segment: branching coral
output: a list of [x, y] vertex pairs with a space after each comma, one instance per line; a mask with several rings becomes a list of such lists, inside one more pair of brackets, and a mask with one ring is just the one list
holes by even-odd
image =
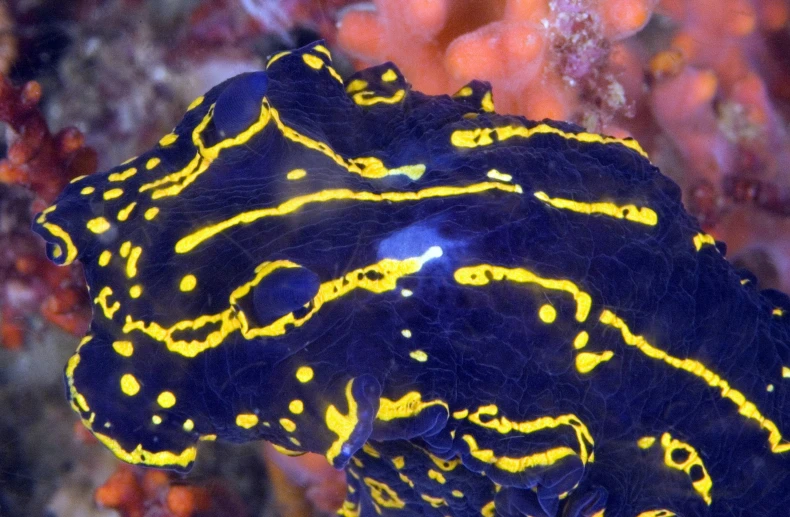
[[[4, 347], [20, 347], [24, 338], [24, 317], [37, 311], [48, 320], [74, 334], [83, 332], [90, 317], [83, 281], [79, 272], [53, 267], [45, 258], [39, 244], [33, 241], [27, 230], [29, 223], [29, 205], [25, 202], [13, 201], [20, 197], [10, 188], [4, 190], [0, 198], [6, 222], [0, 233], [0, 241], [5, 243], [0, 261], [0, 274], [4, 280], [0, 299], [2, 318], [0, 333]], [[53, 135], [38, 107], [42, 92], [38, 83], [31, 81], [21, 87], [14, 86], [4, 77], [0, 76], [0, 119], [10, 129], [9, 146], [6, 158], [0, 161], [0, 182], [25, 186], [35, 194], [32, 210], [37, 210], [51, 202], [59, 191], [74, 177], [94, 172], [96, 168], [96, 153], [85, 145], [82, 134], [74, 128], [66, 128]]]

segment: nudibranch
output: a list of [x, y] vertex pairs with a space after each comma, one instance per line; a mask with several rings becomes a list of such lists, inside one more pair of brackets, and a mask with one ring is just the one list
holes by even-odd
[[106, 172], [74, 180], [52, 206], [37, 216], [33, 227], [47, 242], [48, 256], [59, 265], [82, 261], [93, 305], [93, 323], [65, 369], [68, 399], [87, 427], [123, 461], [184, 471], [192, 466], [199, 440], [269, 441], [286, 454], [317, 452], [347, 472], [348, 494], [340, 515], [635, 517], [785, 515], [790, 504], [790, 299], [780, 292], [759, 290], [752, 275], [730, 267], [719, 244], [682, 208], [679, 188], [655, 168], [636, 141], [589, 133], [572, 124], [496, 114], [489, 85], [475, 80], [452, 95], [430, 96], [414, 91], [391, 62], [364, 70], [344, 82], [333, 67], [329, 51], [320, 42], [271, 56], [265, 70], [230, 78], [193, 102], [179, 125], [148, 152]]

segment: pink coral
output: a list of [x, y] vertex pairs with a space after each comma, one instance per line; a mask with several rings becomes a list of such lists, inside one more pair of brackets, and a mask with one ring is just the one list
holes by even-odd
[[[338, 23], [338, 41], [362, 66], [392, 59], [417, 89], [434, 94], [451, 92], [473, 78], [492, 82], [497, 112], [521, 114], [533, 119], [550, 118], [575, 121], [590, 130], [638, 138], [656, 164], [682, 186], [688, 207], [717, 238], [730, 239], [734, 253], [753, 245], [766, 248], [771, 256], [782, 257], [777, 242], [790, 239], [790, 233], [768, 241], [741, 236], [774, 233], [779, 219], [789, 217], [790, 179], [782, 165], [790, 161], [790, 145], [785, 108], [790, 95], [790, 62], [787, 57], [790, 2], [783, 0], [506, 0], [484, 2], [469, 0], [377, 0], [348, 8]], [[755, 218], [732, 217], [747, 205], [768, 215]], [[790, 268], [779, 267], [783, 288], [790, 288]]]
[[451, 92], [472, 79], [485, 79], [493, 84], [498, 111], [520, 113], [536, 119], [549, 118], [600, 121], [601, 114], [606, 117], [625, 108], [622, 89], [614, 75], [612, 57], [619, 41], [635, 33], [647, 23], [656, 0], [618, 0], [614, 2], [597, 2], [593, 0], [510, 0], [483, 3], [465, 0], [394, 2], [379, 0], [372, 4], [360, 4], [346, 11], [339, 24], [338, 42], [354, 57], [367, 65], [389, 59], [397, 62], [416, 89], [434, 94]]

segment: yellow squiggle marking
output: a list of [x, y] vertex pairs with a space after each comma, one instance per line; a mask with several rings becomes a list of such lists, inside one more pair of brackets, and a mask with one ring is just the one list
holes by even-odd
[[399, 498], [398, 494], [390, 487], [385, 483], [369, 477], [364, 477], [363, 482], [368, 486], [370, 494], [376, 503], [385, 508], [391, 508], [400, 509], [405, 507], [405, 502]]
[[710, 386], [719, 389], [722, 397], [731, 401], [736, 405], [740, 414], [745, 417], [758, 423], [760, 427], [768, 431], [769, 435], [768, 441], [772, 452], [776, 454], [783, 453], [790, 451], [790, 442], [783, 441], [783, 437], [776, 424], [762, 415], [754, 403], [746, 399], [743, 393], [731, 387], [728, 381], [723, 379], [700, 362], [692, 359], [682, 359], [672, 356], [648, 343], [643, 337], [632, 334], [626, 323], [612, 312], [608, 310], [603, 310], [599, 318], [600, 322], [620, 330], [625, 343], [636, 348], [645, 355], [653, 359], [661, 361], [677, 369], [686, 371], [704, 381]]
[[613, 137], [607, 137], [599, 134], [583, 132], [574, 134], [563, 131], [545, 124], [539, 124], [531, 129], [521, 126], [507, 126], [491, 128], [478, 128], [467, 130], [455, 130], [451, 136], [451, 144], [457, 147], [468, 148], [491, 145], [495, 142], [491, 136], [494, 133], [497, 137], [497, 141], [501, 142], [514, 137], [528, 138], [536, 134], [556, 134], [567, 140], [575, 140], [586, 143], [620, 144], [639, 153], [647, 159], [648, 155], [636, 141], [632, 139], [627, 140]]
[[391, 97], [377, 96], [373, 91], [361, 91], [352, 95], [352, 99], [358, 106], [369, 106], [381, 103], [388, 104], [395, 104], [403, 100], [406, 94], [406, 90], [400, 89], [390, 96]]
[[[299, 265], [289, 261], [265, 262], [256, 267], [256, 277], [235, 289], [230, 295], [227, 309], [217, 314], [203, 315], [193, 320], [184, 320], [166, 328], [155, 322], [136, 321], [128, 314], [122, 332], [140, 331], [158, 341], [165, 343], [169, 351], [189, 357], [194, 357], [203, 351], [220, 345], [228, 335], [238, 330], [247, 339], [258, 337], [284, 335], [289, 324], [297, 328], [309, 321], [325, 304], [341, 297], [356, 289], [364, 289], [378, 294], [396, 289], [398, 278], [418, 272], [427, 261], [440, 257], [443, 251], [438, 247], [431, 247], [423, 255], [402, 260], [384, 259], [369, 266], [352, 271], [339, 278], [322, 283], [312, 302], [312, 310], [299, 319], [290, 313], [263, 327], [251, 327], [244, 312], [236, 309], [238, 300], [249, 294], [254, 286], [261, 282], [266, 276], [277, 269], [299, 267]], [[172, 339], [174, 333], [187, 330], [198, 330], [206, 326], [218, 324], [218, 328], [207, 332], [202, 340], [193, 339], [189, 341]], [[378, 273], [379, 278], [373, 279], [368, 278], [368, 273]]]
[[385, 398], [380, 398], [380, 404], [376, 419], [382, 421], [389, 421], [397, 419], [410, 418], [419, 415], [424, 409], [434, 406], [442, 406], [449, 412], [449, 407], [446, 402], [441, 400], [423, 401], [421, 393], [413, 391], [406, 394], [399, 399], [395, 401]]
[[74, 244], [69, 234], [59, 226], [52, 223], [42, 223], [41, 226], [46, 229], [49, 233], [58, 238], [66, 244], [66, 257], [63, 263], [65, 265], [71, 264], [76, 258], [78, 254], [78, 250]]
[[101, 289], [98, 295], [94, 300], [94, 303], [98, 304], [102, 309], [104, 316], [108, 319], [112, 319], [116, 311], [121, 308], [120, 302], [116, 301], [110, 306], [108, 304], [107, 298], [113, 295], [113, 290], [107, 286]]
[[548, 450], [517, 458], [503, 456], [498, 458], [491, 449], [481, 449], [472, 435], [463, 435], [462, 438], [467, 444], [471, 455], [478, 460], [496, 467], [507, 472], [516, 473], [535, 467], [552, 465], [556, 463], [560, 460], [569, 456], [575, 456], [576, 452], [569, 447], [563, 446], [553, 448]]
[[481, 286], [488, 284], [490, 280], [500, 281], [505, 280], [520, 283], [534, 283], [547, 289], [564, 291], [572, 295], [577, 305], [575, 317], [577, 321], [584, 322], [588, 317], [592, 302], [589, 294], [583, 291], [572, 281], [563, 279], [550, 279], [541, 277], [523, 268], [509, 268], [486, 264], [481, 264], [476, 266], [462, 267], [455, 271], [454, 276], [456, 282], [467, 285]]
[[[661, 440], [661, 444], [664, 449], [664, 461], [667, 466], [686, 473], [691, 478], [692, 467], [697, 466], [702, 470], [703, 476], [698, 481], [692, 481], [692, 485], [696, 491], [709, 506], [712, 502], [712, 498], [710, 494], [713, 485], [712, 480], [707, 470], [695, 448], [690, 445], [673, 438], [669, 433], [663, 433]], [[674, 450], [682, 450], [687, 452], [688, 456], [684, 462], [677, 462], [672, 458]]]
[[[523, 434], [529, 434], [546, 429], [551, 429], [563, 426], [569, 426], [574, 430], [579, 448], [578, 453], [570, 449], [574, 455], [578, 454], [581, 461], [585, 464], [593, 459], [589, 449], [594, 445], [594, 441], [586, 425], [575, 414], [566, 414], [555, 417], [545, 416], [529, 421], [519, 422], [514, 422], [503, 416], [497, 417], [499, 409], [495, 404], [479, 407], [474, 413], [470, 413], [466, 418], [471, 422], [485, 428], [494, 430], [502, 434], [507, 434], [511, 432], [517, 432]], [[484, 421], [480, 416], [493, 417]]]
[[140, 443], [133, 451], [126, 451], [118, 442], [103, 434], [93, 431], [94, 436], [116, 455], [116, 457], [128, 463], [162, 467], [176, 466], [186, 467], [192, 463], [196, 456], [196, 447], [189, 447], [177, 454], [169, 451], [152, 452], [144, 450]]
[[351, 200], [371, 202], [380, 202], [384, 201], [397, 202], [415, 201], [432, 198], [457, 196], [480, 193], [491, 190], [499, 190], [518, 194], [521, 188], [517, 185], [513, 185], [496, 182], [483, 182], [462, 187], [456, 186], [443, 186], [433, 187], [413, 192], [389, 192], [377, 193], [366, 191], [355, 191], [348, 189], [330, 189], [291, 198], [276, 207], [259, 209], [241, 213], [224, 221], [202, 228], [180, 239], [175, 246], [176, 253], [187, 253], [210, 238], [235, 226], [246, 225], [263, 218], [281, 216], [292, 213], [307, 204], [343, 200]]
[[575, 363], [577, 370], [581, 373], [585, 374], [590, 372], [601, 363], [611, 360], [614, 355], [612, 351], [608, 350], [600, 353], [584, 352], [578, 354], [575, 359]]
[[346, 384], [345, 395], [348, 407], [348, 413], [344, 415], [332, 404], [329, 405], [325, 414], [325, 422], [328, 429], [339, 437], [334, 441], [327, 451], [326, 456], [330, 464], [339, 455], [342, 450], [343, 445], [349, 440], [351, 435], [358, 424], [358, 407], [352, 391], [354, 379], [352, 379]]
[[655, 226], [658, 221], [658, 217], [655, 211], [649, 208], [645, 207], [638, 208], [633, 204], [621, 206], [607, 202], [597, 202], [589, 203], [560, 198], [551, 198], [544, 192], [535, 192], [534, 196], [540, 200], [556, 208], [572, 211], [588, 215], [593, 215], [597, 214], [604, 215], [650, 226]]

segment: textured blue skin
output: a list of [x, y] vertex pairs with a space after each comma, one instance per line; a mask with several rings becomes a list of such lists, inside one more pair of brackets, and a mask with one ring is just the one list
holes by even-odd
[[[473, 516], [494, 499], [498, 516], [589, 516], [604, 508], [606, 517], [632, 516], [663, 508], [683, 516], [783, 516], [790, 507], [790, 452], [771, 453], [766, 432], [698, 378], [649, 358], [625, 344], [619, 331], [596, 321], [601, 310], [612, 310], [638, 335], [675, 357], [696, 359], [740, 391], [784, 433], [790, 433], [790, 379], [782, 379], [782, 366], [790, 365], [790, 324], [771, 310], [790, 307], [786, 295], [758, 290], [731, 266], [715, 246], [693, 247], [700, 226], [682, 207], [679, 188], [639, 154], [618, 143], [584, 143], [556, 134], [538, 134], [475, 149], [459, 149], [449, 142], [453, 130], [536, 123], [479, 109], [486, 84], [474, 83], [472, 97], [427, 96], [411, 90], [402, 102], [359, 107], [328, 72], [307, 67], [301, 58], [314, 45], [278, 59], [266, 72], [267, 80], [232, 79], [212, 89], [173, 131], [180, 137], [172, 146], [158, 147], [133, 162], [68, 186], [47, 218], [72, 236], [94, 298], [103, 286], [112, 286], [122, 307], [111, 320], [97, 308], [73, 383], [96, 417], [90, 428], [114, 438], [125, 450], [182, 451], [207, 434], [229, 441], [269, 440], [288, 449], [326, 453], [337, 436], [326, 427], [325, 416], [329, 404], [347, 412], [346, 385], [352, 380], [359, 422], [334, 463], [352, 470], [349, 515], [378, 516], [363, 477], [387, 483], [406, 504], [402, 509], [382, 508], [384, 515]], [[193, 358], [175, 354], [145, 334], [122, 332], [125, 315], [166, 325], [225, 309], [230, 291], [254, 276], [254, 268], [263, 261], [287, 259], [302, 266], [305, 274], [285, 275], [257, 288], [256, 298], [276, 306], [246, 312], [266, 323], [312, 299], [316, 275], [322, 283], [385, 259], [420, 256], [433, 245], [444, 252], [382, 294], [358, 289], [324, 306], [308, 322], [277, 337], [246, 340], [238, 332]], [[237, 96], [265, 94], [286, 125], [327, 144], [342, 157], [376, 156], [389, 167], [423, 163], [428, 169], [416, 182], [400, 174], [372, 180], [345, 171], [325, 156], [284, 138], [271, 123], [244, 145], [227, 149], [183, 192], [155, 203], [137, 191], [140, 185], [184, 167], [196, 150], [188, 135], [227, 88], [237, 88]], [[437, 405], [397, 425], [375, 420], [380, 397], [396, 400], [414, 390], [425, 400], [443, 400], [451, 412], [493, 404], [513, 423], [572, 412], [587, 425], [595, 441], [593, 462], [565, 461], [513, 475], [473, 459], [461, 435], [472, 434], [481, 447], [514, 458], [572, 442], [572, 433], [547, 431], [527, 436], [503, 435], [454, 417]], [[336, 188], [382, 192], [479, 183], [491, 168], [511, 175], [524, 194], [497, 191], [403, 202], [332, 201], [307, 205], [290, 214], [231, 228], [188, 254], [174, 253], [175, 242], [199, 228], [255, 208], [275, 206], [296, 195]], [[501, 280], [482, 286], [461, 285], [452, 278], [458, 268], [480, 264], [524, 268], [546, 278], [569, 279], [592, 296], [591, 317], [584, 325], [574, 320], [575, 303], [567, 294]], [[696, 448], [713, 481], [711, 506], [704, 502], [685, 473], [666, 467], [661, 448], [639, 449], [637, 439], [666, 433]], [[557, 198], [648, 206], [659, 216], [656, 227], [554, 208], [533, 197], [538, 190]], [[144, 289], [141, 299], [129, 300], [123, 260], [98, 268], [98, 254], [128, 239], [143, 246], [137, 281]], [[123, 183], [125, 195], [116, 205], [78, 193], [88, 185], [107, 191], [107, 176], [153, 157], [162, 159], [158, 169], [140, 172]], [[223, 134], [204, 132], [207, 142], [241, 131], [256, 119], [244, 100], [220, 103]], [[572, 341], [582, 328], [590, 333], [589, 351], [614, 350], [614, 357], [585, 375], [575, 369]], [[97, 237], [85, 229], [86, 221], [137, 199], [140, 204], [128, 221]], [[377, 77], [395, 66], [387, 64], [356, 74], [383, 96], [406, 83], [381, 83]], [[461, 461], [441, 485], [427, 475], [435, 465], [424, 453]], [[134, 398], [120, 393], [118, 378], [132, 371], [143, 387]], [[237, 414], [253, 412], [271, 425], [245, 429], [235, 424]], [[557, 321], [550, 326], [537, 319], [538, 308], [547, 302], [557, 309]], [[164, 411], [156, 407], [156, 395], [165, 389], [176, 394], [177, 405]], [[185, 294], [178, 291], [178, 281], [189, 272], [199, 277], [196, 291]], [[121, 338], [134, 342], [134, 356], [122, 358], [110, 345]], [[307, 364], [315, 370], [314, 380], [300, 384], [293, 372]], [[302, 415], [289, 414], [288, 403], [296, 398], [305, 401]], [[161, 213], [150, 223], [141, 216], [147, 206], [160, 206]], [[286, 181], [285, 174], [298, 167], [309, 173], [300, 181]], [[292, 434], [276, 423], [285, 416], [297, 423]], [[436, 509], [420, 495], [444, 498], [446, 504]], [[33, 228], [51, 243], [62, 243], [37, 224]], [[577, 126], [549, 123], [570, 134], [582, 132]], [[429, 360], [416, 362], [408, 353], [419, 348]], [[367, 440], [379, 454], [378, 458], [359, 449]], [[404, 456], [405, 469], [398, 471], [390, 459]], [[181, 429], [186, 417], [195, 421], [191, 433]], [[401, 471], [416, 485], [412, 489], [398, 477]], [[160, 425], [150, 423], [153, 413], [163, 416]], [[296, 295], [285, 295], [291, 281]]]

